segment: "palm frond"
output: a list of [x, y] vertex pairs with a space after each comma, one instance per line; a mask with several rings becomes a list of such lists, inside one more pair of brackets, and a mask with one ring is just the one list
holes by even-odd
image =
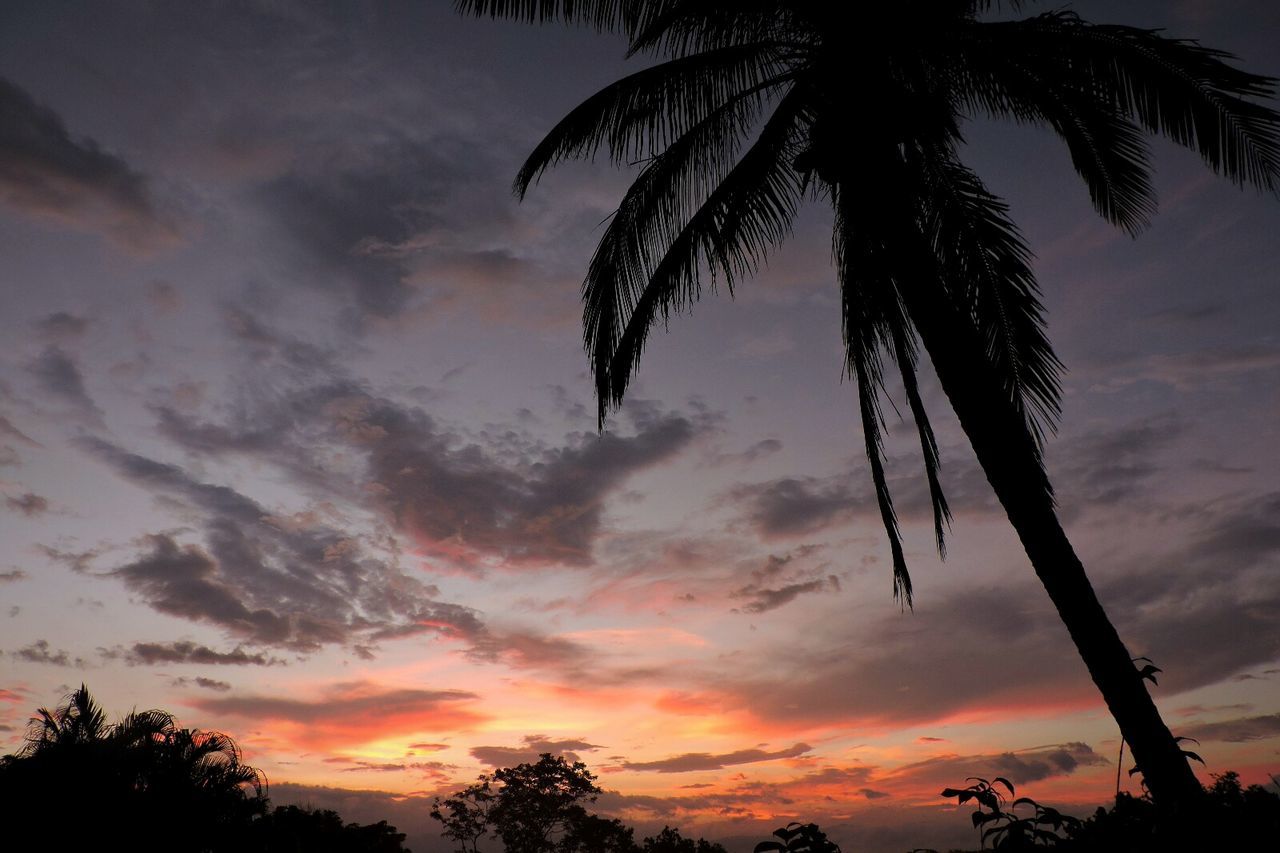
[[[764, 100], [764, 90], [751, 90], [727, 102], [649, 162], [627, 192], [608, 225], [591, 260], [583, 287], [584, 301], [591, 313], [584, 326], [584, 345], [598, 364], [597, 377], [606, 377], [627, 321], [655, 271], [654, 259], [661, 259], [683, 230], [691, 216], [734, 165], [742, 143], [753, 128]], [[697, 297], [696, 283], [684, 279], [684, 287], [663, 310], [664, 318], [670, 306], [686, 305]]]
[[717, 0], [675, 0], [660, 13], [650, 17], [646, 26], [638, 30], [631, 41], [628, 54], [653, 53], [675, 56], [721, 48], [746, 42], [766, 42], [783, 43], [800, 35], [790, 5], [772, 0], [743, 0], [730, 4]]
[[893, 238], [872, 223], [886, 212], [869, 206], [860, 208], [847, 187], [837, 186], [832, 189], [835, 214], [833, 248], [840, 285], [847, 371], [857, 384], [861, 426], [879, 512], [890, 544], [894, 597], [910, 608], [913, 602], [912, 584], [902, 545], [900, 527], [885, 473], [882, 431], [884, 423], [879, 401], [883, 386], [882, 350], [890, 345], [906, 323], [896, 286], [898, 248]]
[[940, 557], [946, 558], [945, 528], [949, 526], [952, 516], [939, 478], [940, 456], [935, 436], [920, 394], [916, 372], [917, 354], [907, 323], [901, 323], [893, 327], [894, 355], [904, 386], [906, 396], [920, 439], [922, 454], [933, 514], [936, 546]]
[[752, 274], [765, 259], [767, 251], [787, 237], [802, 194], [798, 176], [790, 166], [800, 118], [806, 106], [804, 96], [793, 90], [783, 97], [749, 149], [724, 176], [667, 247], [628, 313], [631, 295], [617, 292], [618, 281], [602, 275], [590, 276], [584, 286], [584, 342], [593, 362], [601, 423], [609, 408], [620, 404], [643, 351], [650, 327], [660, 318], [691, 303], [700, 294], [699, 269], [704, 263], [712, 276], [722, 276], [730, 289], [737, 277]]
[[[995, 116], [1050, 126], [1066, 143], [1074, 167], [1086, 184], [1095, 209], [1107, 220], [1134, 235], [1147, 226], [1156, 209], [1156, 200], [1149, 169], [1149, 149], [1138, 126], [1099, 95], [1092, 83], [1073, 73], [967, 46], [959, 55], [962, 64], [956, 89], [970, 106], [984, 110]], [[982, 31], [984, 27], [999, 29], [1007, 25], [986, 24], [969, 27], [967, 31]]]
[[1046, 432], [1054, 430], [1060, 413], [1060, 373], [1063, 367], [1048, 341], [1038, 287], [1031, 265], [1031, 254], [1007, 213], [1007, 205], [988, 191], [977, 176], [944, 150], [924, 154], [922, 166], [926, 173], [921, 228], [931, 245], [942, 283], [979, 331], [984, 343], [986, 357], [1003, 385], [1006, 397], [1027, 422], [1039, 447]]
[[547, 169], [567, 159], [592, 158], [602, 145], [608, 147], [612, 161], [622, 163], [650, 158], [688, 132], [725, 103], [782, 77], [786, 73], [766, 46], [747, 43], [673, 60], [629, 75], [593, 95], [569, 113], [539, 142], [520, 170], [512, 188], [521, 199], [531, 185]]
[[[1167, 38], [1156, 31], [1117, 25], [1094, 24], [1062, 11], [1039, 15], [1023, 21], [979, 24], [967, 29], [961, 53], [974, 58], [989, 76], [985, 83], [995, 89], [1002, 85], [996, 78], [1016, 82], [1029, 76], [1039, 80], [1060, 80], [1115, 113], [1200, 154], [1214, 171], [1240, 184], [1252, 184], [1269, 191], [1280, 191], [1280, 113], [1253, 100], [1273, 96], [1277, 80], [1243, 71], [1228, 64], [1231, 54], [1206, 48], [1193, 41]], [[1061, 95], [1046, 91], [1041, 100]]]
[[592, 27], [600, 31], [622, 32], [630, 36], [640, 27], [645, 25], [651, 16], [661, 13], [674, 0], [455, 0], [455, 8], [459, 13], [480, 17], [504, 18], [531, 23], [542, 23], [557, 21]]

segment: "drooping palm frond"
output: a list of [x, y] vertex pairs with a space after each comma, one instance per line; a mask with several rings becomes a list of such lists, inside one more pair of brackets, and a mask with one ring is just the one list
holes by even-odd
[[[989, 104], [1007, 96], [1009, 106], [1043, 115], [1051, 100], [1061, 97], [1064, 84], [1107, 109], [1200, 154], [1208, 166], [1239, 184], [1252, 184], [1269, 191], [1280, 191], [1280, 120], [1275, 111], [1254, 100], [1272, 96], [1277, 81], [1229, 66], [1230, 54], [1206, 48], [1193, 41], [1167, 38], [1152, 30], [1087, 22], [1070, 12], [1059, 11], [1013, 22], [985, 23], [966, 28], [957, 53], [967, 58], [968, 81]], [[1062, 83], [1039, 93], [1022, 85], [1029, 78]]]
[[[583, 287], [584, 299], [594, 314], [584, 327], [584, 345], [592, 355], [593, 364], [600, 364], [597, 377], [606, 377], [626, 324], [653, 275], [655, 264], [678, 238], [691, 217], [735, 164], [739, 150], [754, 126], [769, 87], [783, 84], [779, 81], [732, 98], [647, 163], [626, 194], [611, 219], [590, 262]], [[671, 304], [686, 304], [697, 296], [690, 281], [683, 281], [685, 290], [673, 296]]]
[[1085, 183], [1094, 206], [1104, 218], [1134, 235], [1148, 225], [1157, 203], [1150, 175], [1148, 147], [1140, 129], [1096, 91], [1094, 82], [1082, 76], [1032, 63], [1016, 64], [1013, 58], [973, 48], [972, 42], [983, 43], [986, 28], [1003, 28], [1007, 24], [979, 24], [964, 28], [964, 36], [957, 40], [956, 90], [970, 108], [982, 109], [994, 116], [1050, 126], [1067, 145], [1073, 165]]
[[914, 341], [905, 323], [893, 328], [894, 359], [899, 369], [910, 410], [918, 431], [934, 522], [935, 542], [940, 558], [946, 558], [945, 532], [951, 521], [951, 512], [941, 484], [939, 471], [941, 463], [938, 446], [920, 393], [916, 371], [917, 355]]
[[699, 296], [699, 267], [704, 264], [713, 276], [721, 276], [730, 289], [737, 277], [753, 272], [764, 260], [768, 251], [787, 237], [802, 195], [799, 177], [790, 166], [806, 105], [805, 98], [794, 90], [783, 97], [749, 149], [723, 177], [661, 255], [628, 315], [610, 279], [589, 276], [584, 289], [584, 343], [592, 357], [601, 421], [610, 407], [619, 405], [637, 365], [651, 326], [674, 310], [679, 310]]
[[615, 164], [654, 157], [729, 101], [782, 80], [786, 72], [766, 46], [748, 43], [677, 59], [632, 74], [603, 89], [575, 108], [548, 133], [526, 160], [514, 183], [514, 192], [521, 198], [543, 171], [567, 159], [592, 158], [602, 145], [607, 147]]
[[841, 295], [843, 334], [846, 352], [846, 370], [856, 383], [863, 438], [879, 512], [890, 545], [894, 597], [910, 608], [913, 603], [913, 588], [902, 545], [900, 528], [885, 470], [883, 436], [884, 422], [879, 400], [884, 387], [882, 352], [896, 353], [899, 333], [907, 327], [897, 289], [897, 278], [910, 272], [914, 262], [905, 260], [899, 238], [890, 222], [901, 219], [904, 205], [878, 192], [880, 168], [892, 165], [878, 162], [863, 164], [878, 178], [868, 181], [868, 198], [854, 198], [848, 187], [832, 187], [832, 201], [834, 210], [833, 247]]
[[978, 177], [945, 150], [936, 150], [921, 157], [924, 180], [920, 227], [930, 244], [942, 284], [980, 332], [987, 359], [1004, 384], [1005, 396], [1025, 420], [1039, 447], [1046, 432], [1054, 430], [1060, 413], [1060, 374], [1063, 366], [1048, 341], [1038, 287], [1031, 265], [1031, 254], [1014, 223], [1007, 217], [1007, 205], [987, 190]]

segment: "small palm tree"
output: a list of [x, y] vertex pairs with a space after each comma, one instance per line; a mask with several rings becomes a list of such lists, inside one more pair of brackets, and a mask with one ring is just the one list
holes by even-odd
[[1175, 806], [1199, 799], [1201, 788], [1098, 599], [1057, 517], [1041, 450], [1059, 412], [1059, 362], [1048, 343], [1028, 249], [1002, 203], [960, 159], [961, 123], [975, 113], [1050, 127], [1062, 138], [1099, 214], [1129, 233], [1139, 232], [1155, 209], [1145, 132], [1159, 134], [1198, 152], [1215, 172], [1274, 192], [1280, 183], [1280, 115], [1256, 101], [1272, 93], [1272, 80], [1234, 69], [1220, 52], [1132, 27], [1092, 24], [1063, 9], [1019, 20], [985, 20], [996, 0], [902, 0], [886, 3], [846, 3], [821, 0], [458, 0], [462, 12], [535, 21], [559, 20], [623, 33], [631, 49], [661, 61], [605, 88], [569, 113], [533, 151], [514, 182], [520, 197], [547, 167], [606, 148], [613, 161], [645, 164], [602, 235], [584, 282], [584, 340], [594, 375], [601, 419], [622, 400], [654, 324], [698, 299], [704, 269], [731, 289], [789, 235], [798, 208], [808, 198], [830, 203], [848, 372], [857, 382], [866, 453], [892, 557], [894, 592], [909, 605], [912, 591], [882, 457], [880, 399], [887, 366], [897, 368], [919, 435], [940, 552], [950, 514], [938, 475], [938, 450], [917, 386], [917, 365], [923, 347], [984, 471], [1158, 801]]

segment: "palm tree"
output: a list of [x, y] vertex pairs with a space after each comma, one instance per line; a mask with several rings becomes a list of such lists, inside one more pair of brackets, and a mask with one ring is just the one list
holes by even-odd
[[1216, 173], [1274, 192], [1280, 184], [1280, 115], [1256, 101], [1271, 94], [1273, 81], [1233, 68], [1221, 52], [1132, 27], [1093, 24], [1064, 9], [1017, 20], [989, 20], [995, 0], [906, 0], [880, 4], [793, 0], [457, 0], [464, 13], [538, 21], [560, 20], [624, 34], [633, 54], [648, 54], [660, 61], [605, 88], [569, 113], [533, 151], [514, 182], [521, 198], [544, 170], [565, 159], [591, 157], [604, 147], [615, 163], [644, 163], [602, 236], [584, 281], [584, 340], [593, 369], [601, 419], [622, 400], [652, 326], [700, 297], [700, 267], [731, 289], [790, 234], [794, 216], [805, 199], [825, 200], [832, 206], [834, 259], [841, 294], [847, 371], [857, 382], [866, 453], [893, 561], [894, 592], [909, 606], [912, 592], [882, 458], [880, 402], [886, 362], [899, 371], [920, 440], [940, 553], [950, 512], [938, 477], [938, 451], [916, 380], [922, 346], [976, 455], [1158, 802], [1175, 808], [1199, 799], [1201, 788], [1104, 610], [1057, 518], [1041, 450], [1059, 412], [1059, 362], [1048, 343], [1028, 249], [1002, 203], [959, 158], [962, 119], [977, 113], [1052, 128], [1063, 140], [1099, 214], [1128, 233], [1139, 233], [1155, 210], [1144, 130], [1196, 150]]
[[221, 733], [178, 728], [172, 715], [162, 710], [134, 711], [112, 725], [84, 684], [53, 711], [41, 707], [30, 722], [26, 744], [16, 755], [0, 758], [0, 798], [30, 825], [58, 835], [61, 843], [88, 842], [113, 833], [130, 839], [131, 849], [201, 852], [240, 849], [253, 820], [266, 812], [265, 781], [260, 771], [244, 763], [234, 740]]

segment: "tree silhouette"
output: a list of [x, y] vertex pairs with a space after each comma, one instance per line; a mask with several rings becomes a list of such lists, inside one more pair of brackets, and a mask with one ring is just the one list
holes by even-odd
[[655, 836], [645, 837], [640, 848], [645, 853], [726, 853], [725, 847], [717, 843], [710, 842], [703, 838], [693, 839], [682, 836], [678, 829], [666, 826]]
[[538, 762], [520, 764], [513, 768], [502, 768], [495, 772], [494, 779], [501, 786], [494, 799], [489, 818], [507, 853], [551, 853], [557, 849], [561, 840], [588, 816], [583, 803], [593, 802], [601, 791], [595, 784], [595, 778], [581, 761], [570, 763], [560, 756], [543, 753]]
[[1271, 94], [1273, 81], [1232, 68], [1221, 52], [1133, 27], [1092, 24], [1063, 9], [1009, 22], [983, 19], [996, 0], [905, 0], [888, 3], [837, 3], [815, 0], [458, 0], [461, 12], [534, 21], [561, 20], [625, 34], [632, 52], [661, 60], [601, 90], [567, 115], [534, 150], [514, 182], [519, 196], [551, 165], [606, 149], [613, 161], [645, 163], [601, 237], [584, 282], [584, 340], [594, 372], [600, 419], [621, 402], [653, 325], [699, 298], [702, 267], [731, 289], [789, 235], [798, 206], [809, 197], [830, 202], [848, 374], [856, 381], [866, 454], [892, 556], [894, 592], [910, 605], [912, 591], [882, 457], [880, 406], [887, 362], [900, 373], [908, 406], [918, 429], [940, 553], [950, 513], [938, 476], [938, 450], [916, 380], [922, 346], [992, 487], [1159, 803], [1177, 808], [1200, 800], [1202, 790], [1105, 612], [1057, 518], [1041, 450], [1059, 412], [1059, 362], [1047, 340], [1029, 251], [1003, 204], [959, 158], [962, 119], [974, 113], [1049, 127], [1062, 138], [1099, 214], [1127, 232], [1139, 232], [1155, 209], [1144, 130], [1197, 151], [1216, 173], [1274, 191], [1280, 183], [1279, 115], [1254, 100]]
[[84, 684], [53, 711], [41, 707], [29, 725], [26, 745], [16, 754], [0, 758], [0, 803], [36, 838], [44, 838], [49, 849], [71, 849], [82, 845], [99, 846], [104, 839], [128, 839], [129, 850], [209, 853], [242, 849], [241, 842], [252, 821], [265, 812], [264, 780], [259, 771], [243, 763], [233, 739], [219, 733], [178, 728], [171, 714], [156, 710], [131, 713], [116, 724], [110, 724]]
[[634, 830], [620, 821], [591, 813], [587, 808], [602, 792], [584, 763], [567, 761], [564, 757], [543, 752], [536, 763], [524, 763], [479, 776], [477, 782], [447, 798], [436, 800], [430, 816], [442, 824], [442, 834], [455, 842], [457, 853], [481, 853], [481, 842], [491, 835], [499, 838], [505, 853], [725, 853], [724, 848], [703, 839], [684, 839], [677, 830], [666, 827], [657, 836], [646, 838], [641, 847], [634, 842]]

